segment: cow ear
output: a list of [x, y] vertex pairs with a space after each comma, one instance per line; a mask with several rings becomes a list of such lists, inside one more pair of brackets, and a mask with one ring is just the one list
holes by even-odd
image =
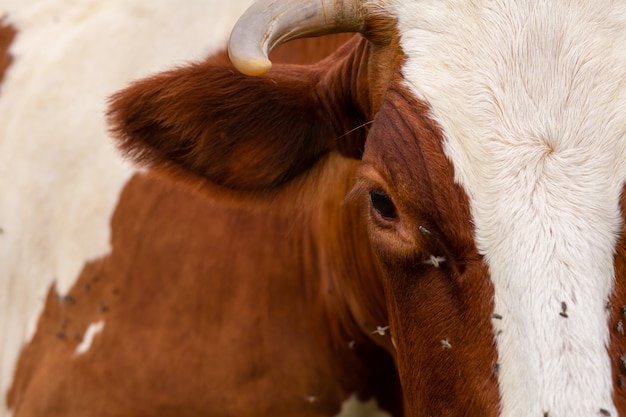
[[[339, 149], [352, 154], [364, 143], [364, 132], [345, 133], [361, 123], [363, 118], [353, 104], [345, 105], [350, 99], [350, 92], [341, 90], [341, 83], [334, 82], [327, 61], [338, 70], [352, 48], [344, 48], [321, 63], [309, 66], [277, 65], [266, 75], [259, 77], [244, 76], [233, 69], [225, 54], [218, 54], [205, 61], [165, 72], [137, 82], [111, 98], [108, 116], [109, 125], [120, 149], [135, 162], [157, 168], [178, 167], [229, 188], [241, 190], [255, 190], [275, 188], [307, 171], [321, 156], [333, 149]], [[340, 89], [332, 94], [329, 88]]]

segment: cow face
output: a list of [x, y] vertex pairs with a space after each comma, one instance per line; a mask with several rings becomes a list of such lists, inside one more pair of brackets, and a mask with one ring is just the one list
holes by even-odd
[[503, 415], [592, 415], [604, 410], [615, 416], [614, 399], [618, 404], [623, 393], [613, 386], [616, 376], [611, 369], [618, 360], [607, 351], [610, 332], [607, 305], [615, 279], [614, 256], [623, 216], [619, 204], [624, 182], [624, 97], [624, 54], [614, 40], [626, 36], [623, 5], [609, 2], [599, 5], [562, 5], [540, 2], [516, 5], [467, 6], [466, 11], [443, 7], [437, 16], [420, 4], [392, 2], [407, 59], [402, 71], [405, 83], [413, 94], [431, 106], [430, 118], [441, 128], [444, 150], [455, 169], [454, 178], [469, 197], [477, 249], [485, 260], [494, 289], [494, 313], [503, 319], [493, 321], [499, 364], [498, 378]]
[[[625, 307], [622, 191], [626, 177], [626, 88], [624, 83], [626, 24], [624, 5], [609, 1], [586, 6], [534, 1], [522, 4], [454, 4], [396, 0], [384, 4], [348, 5], [334, 24], [309, 18], [300, 29], [271, 33], [261, 23], [261, 53], [290, 31], [299, 36], [314, 34], [311, 26], [320, 25], [320, 33], [354, 29], [363, 33], [320, 64], [304, 67], [278, 66], [259, 78], [244, 78], [216, 59], [166, 73], [137, 84], [115, 97], [110, 115], [123, 149], [138, 160], [175, 172], [190, 172], [226, 187], [240, 190], [272, 193], [297, 177], [309, 175], [311, 167], [334, 150], [363, 159], [348, 199], [358, 200], [367, 215], [369, 243], [381, 268], [396, 362], [411, 415], [577, 416], [612, 415], [626, 411], [622, 372], [626, 372], [623, 322]], [[232, 60], [245, 72], [257, 75], [267, 69], [267, 62], [243, 54], [231, 43]], [[242, 27], [254, 34], [258, 28], [247, 21], [260, 10], [253, 10], [233, 34], [237, 40]]]

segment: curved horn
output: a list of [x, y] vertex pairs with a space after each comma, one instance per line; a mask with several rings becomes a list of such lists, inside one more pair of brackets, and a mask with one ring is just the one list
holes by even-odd
[[247, 75], [260, 75], [268, 71], [272, 64], [268, 57], [271, 50], [284, 42], [298, 38], [319, 36], [333, 33], [350, 32], [359, 32], [363, 30], [365, 23], [365, 12], [362, 0], [259, 0], [252, 5], [240, 18], [232, 31], [228, 49], [230, 58], [234, 66], [241, 72]]

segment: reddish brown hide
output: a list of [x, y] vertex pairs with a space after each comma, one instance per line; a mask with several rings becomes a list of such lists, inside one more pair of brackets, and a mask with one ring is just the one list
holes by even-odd
[[[621, 415], [626, 414], [626, 332], [625, 328], [626, 324], [626, 221], [622, 221], [622, 225], [621, 236], [616, 247], [615, 260], [615, 277], [614, 290], [609, 302], [606, 307], [610, 312], [609, 326], [611, 338], [610, 341], [610, 354], [614, 379], [614, 398], [615, 404]], [[622, 192], [620, 208], [624, 218], [626, 216], [626, 187]]]
[[345, 43], [355, 36], [349, 33], [339, 33], [341, 34], [327, 35], [320, 39], [305, 38], [296, 40], [283, 44], [270, 52], [270, 59], [274, 62], [285, 64], [291, 64], [308, 65], [317, 63], [321, 59], [332, 54]]
[[9, 52], [9, 48], [15, 37], [17, 33], [16, 29], [2, 18], [0, 18], [0, 85], [4, 78], [5, 73], [12, 61], [12, 58]]
[[[113, 219], [113, 254], [87, 266], [66, 298], [58, 298], [51, 290], [34, 339], [24, 350], [9, 399], [18, 416], [150, 415], [169, 416], [219, 415], [223, 416], [330, 415], [338, 413], [340, 403], [355, 391], [367, 396], [378, 392], [389, 406], [393, 393], [394, 370], [390, 358], [363, 336], [359, 320], [379, 323], [384, 317], [384, 305], [366, 305], [367, 316], [353, 317], [341, 283], [344, 266], [358, 261], [357, 271], [365, 281], [373, 271], [366, 253], [343, 253], [351, 259], [343, 261], [327, 250], [341, 250], [337, 246], [356, 247], [352, 239], [364, 239], [353, 231], [327, 228], [337, 220], [336, 207], [347, 187], [346, 179], [354, 164], [335, 156], [321, 168], [327, 171], [320, 185], [310, 184], [310, 192], [301, 195], [303, 206], [289, 205], [277, 200], [263, 203], [245, 200], [221, 202], [221, 190], [205, 189], [208, 194], [196, 194], [164, 179], [138, 175], [127, 185]], [[90, 323], [105, 320], [104, 329], [88, 352], [77, 357], [75, 350]], [[320, 188], [327, 192], [323, 202], [317, 199]], [[334, 174], [343, 172], [340, 181], [333, 181]], [[371, 288], [382, 295], [381, 288]]]

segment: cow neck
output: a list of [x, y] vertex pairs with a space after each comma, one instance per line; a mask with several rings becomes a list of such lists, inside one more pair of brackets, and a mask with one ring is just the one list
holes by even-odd
[[[318, 415], [336, 415], [342, 402], [355, 392], [362, 399], [379, 393], [373, 381], [384, 381], [388, 408], [398, 402], [392, 361], [362, 337], [352, 308], [361, 301], [353, 291], [373, 273], [365, 264], [372, 259], [357, 250], [358, 258], [344, 249], [353, 245], [368, 247], [366, 239], [355, 242], [342, 235], [355, 224], [340, 225], [345, 217], [332, 215], [339, 210], [356, 162], [332, 153], [315, 168], [315, 175], [298, 179], [276, 195], [263, 199], [231, 194], [222, 200], [220, 187], [188, 188], [175, 180], [152, 173], [136, 174], [126, 185], [112, 220], [112, 253], [87, 264], [69, 293], [61, 298], [51, 287], [36, 335], [20, 357], [8, 402], [19, 414], [42, 404], [22, 401], [24, 391], [38, 397], [38, 393], [46, 390], [46, 407], [113, 410], [118, 406], [82, 378], [87, 369], [90, 381], [123, 377], [125, 382], [104, 387], [115, 392], [130, 381], [138, 388], [135, 407], [150, 412], [155, 400], [208, 410], [219, 407], [237, 415], [260, 404], [223, 400], [222, 391], [250, 401], [269, 380], [273, 383], [265, 406], [295, 410], [304, 405], [318, 410]], [[86, 354], [76, 352], [90, 324], [103, 322], [104, 330]], [[168, 356], [168, 361], [152, 367], [156, 358], [145, 354], [143, 343]], [[126, 363], [125, 368], [137, 365], [129, 379], [125, 373], [111, 373], [111, 363]], [[147, 383], [166, 366], [168, 383], [155, 385]], [[74, 365], [63, 372], [48, 372], [60, 363], [71, 360]], [[77, 398], [69, 402], [62, 394], [69, 385]], [[358, 259], [363, 265], [357, 276], [349, 263]], [[242, 385], [250, 386], [248, 397], [238, 394]], [[38, 371], [53, 379], [37, 379]], [[196, 377], [188, 379], [191, 365]], [[53, 348], [55, 355], [41, 354]], [[366, 305], [360, 308], [373, 315]]]
[[343, 201], [353, 184], [358, 161], [331, 152], [319, 162], [312, 172], [304, 178], [295, 181], [277, 197], [277, 204], [283, 204], [280, 200], [284, 195], [304, 210], [300, 211], [303, 220], [304, 236], [308, 236], [309, 246], [308, 252], [314, 254], [315, 269], [319, 271], [319, 280], [313, 280], [307, 283], [309, 292], [323, 299], [325, 312], [328, 318], [324, 331], [331, 327], [336, 342], [348, 345], [353, 341], [371, 343], [370, 334], [379, 327], [387, 326], [385, 302], [379, 269], [372, 255], [361, 205], [355, 202]]

